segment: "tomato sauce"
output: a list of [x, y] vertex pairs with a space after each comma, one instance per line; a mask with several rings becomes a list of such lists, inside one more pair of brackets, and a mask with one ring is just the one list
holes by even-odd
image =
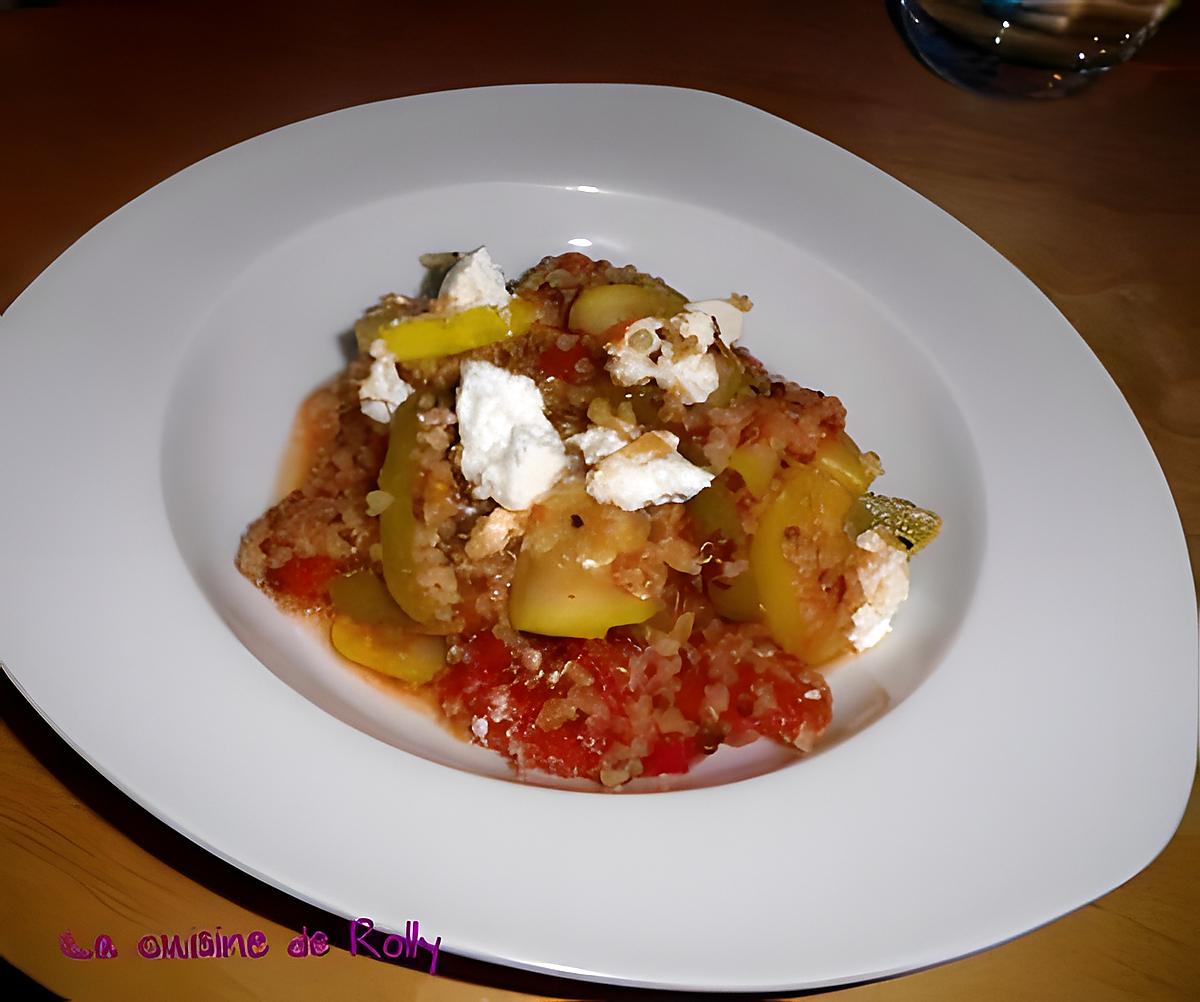
[[[632, 775], [651, 776], [686, 773], [692, 765], [724, 743], [741, 745], [761, 736], [806, 749], [829, 722], [832, 708], [829, 691], [821, 676], [784, 652], [717, 668], [701, 636], [694, 636], [696, 656], [684, 658], [676, 676], [664, 686], [648, 673], [639, 678], [629, 665], [644, 649], [628, 638], [612, 636], [605, 641], [529, 637], [524, 652], [535, 651], [537, 670], [530, 671], [528, 653], [514, 650], [488, 631], [466, 641], [462, 661], [450, 667], [434, 682], [444, 713], [483, 744], [513, 760], [522, 769], [540, 769], [561, 776], [594, 778], [629, 746], [627, 758], [641, 760]], [[648, 712], [650, 707], [678, 710], [671, 717]]]
[[295, 599], [308, 602], [315, 602], [328, 598], [328, 585], [332, 578], [340, 572], [340, 565], [330, 557], [322, 555], [305, 557], [294, 557], [279, 567], [268, 572], [268, 582], [274, 590]]

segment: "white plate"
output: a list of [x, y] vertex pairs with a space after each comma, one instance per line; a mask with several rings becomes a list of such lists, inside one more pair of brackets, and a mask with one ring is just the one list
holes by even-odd
[[[129, 796], [222, 858], [308, 902], [394, 928], [415, 917], [453, 952], [533, 969], [630, 984], [749, 990], [808, 988], [906, 971], [982, 949], [1057, 917], [1116, 886], [1147, 864], [1175, 831], [1190, 786], [1196, 743], [1196, 618], [1182, 533], [1165, 482], [1143, 435], [1109, 378], [1068, 324], [1025, 278], [949, 216], [862, 161], [783, 121], [718, 96], [660, 87], [564, 86], [468, 90], [366, 105], [286, 127], [209, 158], [159, 185], [92, 230], [40, 277], [8, 311], [0, 344], [0, 453], [4, 461], [0, 651], [15, 682], [64, 739]], [[237, 576], [231, 562], [240, 531], [268, 500], [289, 422], [303, 393], [342, 364], [337, 336], [379, 292], [413, 286], [419, 251], [487, 244], [510, 272], [585, 240], [594, 255], [638, 263], [696, 296], [745, 291], [756, 300], [747, 341], [775, 369], [844, 398], [855, 438], [885, 457], [883, 489], [929, 503], [946, 517], [944, 536], [915, 562], [915, 592], [886, 645], [836, 674], [840, 738], [809, 759], [786, 764], [719, 753], [695, 789], [648, 795], [596, 795], [506, 782], [495, 758], [455, 745], [353, 676]]]

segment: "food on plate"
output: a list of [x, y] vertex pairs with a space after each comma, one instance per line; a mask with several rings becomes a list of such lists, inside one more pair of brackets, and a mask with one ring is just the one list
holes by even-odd
[[831, 721], [832, 701], [821, 667], [877, 644], [908, 594], [908, 558], [937, 535], [940, 519], [908, 502], [870, 493], [881, 462], [850, 439], [839, 399], [770, 375], [740, 342], [752, 302], [742, 295], [693, 301], [649, 274], [572, 253], [545, 258], [511, 284], [483, 247], [468, 253], [424, 257], [431, 276], [421, 296], [386, 295], [355, 324], [357, 356], [300, 408], [310, 460], [300, 485], [248, 527], [236, 559], [241, 572], [285, 608], [327, 621], [333, 647], [345, 657], [420, 693], [458, 734], [506, 756], [521, 774], [535, 769], [615, 787], [638, 777], [682, 773], [723, 744], [741, 745], [762, 737], [808, 752]]

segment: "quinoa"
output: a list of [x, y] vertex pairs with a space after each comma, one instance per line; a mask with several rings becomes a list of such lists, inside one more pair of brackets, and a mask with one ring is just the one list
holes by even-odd
[[366, 494], [374, 489], [388, 440], [379, 426], [360, 413], [357, 389], [369, 363], [361, 357], [354, 360], [341, 375], [312, 394], [300, 409], [301, 432], [311, 441], [313, 455], [300, 485], [247, 527], [236, 557], [239, 571], [286, 606], [317, 610], [328, 604], [326, 592], [296, 597], [280, 587], [279, 571], [293, 560], [320, 557], [333, 561], [343, 573], [368, 565], [370, 548], [379, 540], [378, 520], [367, 516]]

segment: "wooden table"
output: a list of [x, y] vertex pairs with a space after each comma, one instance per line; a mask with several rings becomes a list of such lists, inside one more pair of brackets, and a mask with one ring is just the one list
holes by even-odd
[[[511, 82], [616, 81], [676, 84], [724, 93], [791, 120], [872, 162], [935, 201], [1000, 250], [1046, 292], [1081, 333], [1123, 390], [1166, 471], [1183, 519], [1195, 570], [1200, 554], [1200, 283], [1197, 268], [1200, 4], [1185, 4], [1139, 58], [1081, 96], [1051, 104], [990, 101], [958, 90], [931, 76], [910, 56], [876, 2], [647, 5], [626, 21], [614, 12], [571, 13], [573, 4], [493, 4], [456, 8], [383, 2], [342, 5], [292, 2], [264, 4], [67, 3], [0, 14], [0, 306], [5, 305], [78, 236], [144, 189], [209, 153], [286, 123], [349, 105], [424, 91]], [[298, 930], [345, 925], [221, 863], [131, 803], [90, 769], [3, 682], [0, 697], [0, 955], [38, 982], [67, 997], [207, 999], [380, 997], [459, 1000], [547, 995], [611, 998], [612, 991], [443, 957], [436, 976], [335, 951], [318, 961], [291, 962], [281, 947]], [[1058, 922], [1007, 945], [932, 971], [844, 991], [847, 999], [1183, 999], [1200, 991], [1200, 808], [1195, 795], [1182, 828], [1160, 858], [1127, 885]], [[263, 931], [277, 948], [263, 960], [154, 965], [131, 956], [140, 934], [216, 927]], [[115, 961], [78, 963], [60, 955], [57, 936], [67, 928], [83, 941], [105, 931], [125, 948]]]

